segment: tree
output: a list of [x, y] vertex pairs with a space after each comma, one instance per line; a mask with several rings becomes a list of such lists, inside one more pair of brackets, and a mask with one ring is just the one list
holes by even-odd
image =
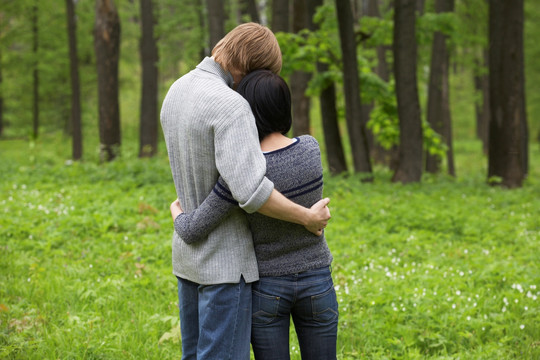
[[500, 178], [501, 185], [511, 188], [521, 187], [528, 170], [528, 145], [527, 122], [525, 108], [523, 34], [524, 6], [523, 0], [508, 1], [498, 0], [491, 0], [489, 4], [489, 72], [490, 100], [489, 151], [488, 178], [495, 184], [494, 177]]
[[358, 172], [372, 174], [366, 131], [366, 120], [362, 111], [357, 57], [356, 48], [356, 43], [354, 35], [353, 18], [350, 1], [336, 0], [336, 9], [337, 13], [343, 63], [343, 76], [347, 125], [353, 158], [354, 170]]
[[260, 19], [259, 14], [257, 7], [256, 1], [254, 0], [240, 0], [241, 14], [244, 15], [249, 15], [250, 18], [252, 22], [260, 23]]
[[416, 0], [395, 0], [394, 13], [394, 41], [393, 45], [394, 59], [394, 69], [399, 122], [400, 141], [398, 166], [391, 181], [406, 183], [421, 181], [423, 144], [422, 127], [416, 75], [417, 59], [417, 51], [415, 23]]
[[[310, 106], [311, 102], [309, 97], [305, 95], [311, 75], [308, 71], [296, 70], [291, 74], [290, 81], [292, 99], [293, 113], [293, 136], [299, 136], [305, 134], [310, 134]], [[293, 22], [292, 27], [294, 33], [298, 33], [304, 29], [308, 29], [308, 19], [313, 18], [313, 13], [308, 13], [309, 9], [315, 10], [312, 7], [308, 8], [307, 4], [308, 0], [295, 0], [293, 3]]]
[[154, 34], [154, 25], [155, 21], [152, 0], [141, 0], [140, 5], [142, 34], [140, 42], [140, 50], [142, 69], [142, 76], [140, 126], [140, 136], [139, 157], [150, 157], [154, 156], [157, 150], [158, 132], [158, 105], [157, 101], [158, 93], [158, 71], [157, 64], [159, 60], [157, 43]]
[[[318, 76], [323, 76], [324, 80], [321, 84], [321, 89], [319, 97], [321, 116], [328, 166], [331, 174], [335, 175], [347, 172], [347, 167], [340, 134], [336, 104], [336, 95], [335, 82], [331, 77], [327, 76], [329, 69], [329, 65], [318, 60], [316, 65]], [[316, 13], [315, 9], [323, 4], [323, 0], [310, 0], [307, 5], [312, 9], [308, 9], [308, 13]], [[316, 24], [312, 19], [308, 19], [309, 29], [314, 32], [320, 29], [320, 25]]]
[[[449, 37], [440, 31], [436, 31], [433, 38], [431, 64], [430, 69], [427, 112], [427, 119], [433, 130], [442, 136], [447, 146], [447, 165], [449, 174], [455, 177], [455, 169], [453, 155], [450, 106], [449, 101], [449, 54], [447, 41]], [[426, 171], [432, 173], [436, 173], [440, 172], [441, 164], [442, 160], [440, 156], [426, 151]], [[435, 0], [435, 10], [438, 14], [448, 12], [452, 12], [454, 8], [454, 0]]]
[[100, 156], [102, 161], [110, 161], [119, 155], [121, 140], [121, 135], [119, 111], [118, 88], [118, 67], [120, 44], [120, 23], [117, 11], [112, 0], [96, 0], [96, 14], [94, 28], [94, 44], [96, 55], [96, 59], [98, 78], [99, 125], [100, 139]]
[[33, 130], [32, 134], [34, 139], [38, 138], [39, 124], [39, 77], [38, 62], [39, 64], [38, 55], [39, 40], [38, 35], [39, 35], [38, 16], [38, 4], [37, 0], [35, 0], [32, 9], [32, 29], [33, 41], [32, 46], [34, 58], [33, 65]]
[[216, 44], [225, 36], [225, 17], [224, 5], [222, 0], [206, 0], [208, 17], [209, 35], [209, 46], [210, 52]]
[[487, 49], [482, 52], [481, 60], [475, 60], [475, 67], [476, 69], [474, 77], [475, 88], [477, 93], [481, 95], [481, 101], [477, 101], [475, 105], [476, 119], [476, 132], [477, 138], [482, 142], [484, 154], [487, 154], [488, 148], [488, 131], [490, 114], [489, 113], [489, 75], [487, 70], [488, 64], [487, 65], [488, 59]]
[[274, 32], [288, 32], [290, 27], [289, 26], [289, 0], [273, 0], [272, 5], [272, 12], [271, 27]]
[[67, 18], [68, 40], [70, 63], [71, 93], [71, 107], [72, 151], [72, 157], [75, 161], [81, 159], [82, 155], [82, 137], [81, 116], [80, 93], [79, 68], [77, 49], [77, 39], [76, 35], [77, 29], [77, 25], [73, 0], [66, 0]]
[[[3, 109], [3, 105], [4, 101], [3, 92], [0, 90], [0, 137], [3, 135], [4, 125]], [[2, 75], [2, 53], [0, 48], [0, 88], [1, 90], [2, 88], [2, 80], [3, 82]]]

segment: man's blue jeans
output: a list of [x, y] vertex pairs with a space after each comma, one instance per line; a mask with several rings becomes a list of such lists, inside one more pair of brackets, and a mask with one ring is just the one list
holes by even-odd
[[252, 339], [251, 340], [254, 353], [257, 360], [271, 359], [275, 360], [290, 359], [289, 346], [289, 335], [290, 317], [292, 316], [299, 342], [302, 359], [336, 359], [336, 348], [338, 321], [338, 305], [329, 267], [294, 274], [276, 277], [261, 277], [259, 281], [252, 285], [253, 293]]
[[251, 284], [246, 284], [243, 278], [235, 284], [201, 285], [178, 277], [178, 289], [181, 331], [182, 339], [182, 360], [199, 360], [214, 359], [249, 360], [250, 356], [251, 300]]

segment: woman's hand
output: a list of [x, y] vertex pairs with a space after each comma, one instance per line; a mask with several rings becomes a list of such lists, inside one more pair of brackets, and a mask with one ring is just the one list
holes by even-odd
[[171, 203], [170, 208], [172, 218], [173, 218], [174, 221], [178, 215], [182, 213], [183, 213], [183, 209], [182, 209], [180, 204], [179, 199], [177, 199]]

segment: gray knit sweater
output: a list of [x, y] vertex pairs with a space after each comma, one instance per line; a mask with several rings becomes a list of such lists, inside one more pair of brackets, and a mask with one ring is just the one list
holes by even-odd
[[[247, 215], [253, 237], [260, 276], [277, 276], [295, 273], [330, 265], [332, 258], [324, 236], [316, 236], [306, 230], [303, 226], [271, 218], [257, 213]], [[309, 207], [322, 198], [323, 183], [322, 168], [318, 143], [312, 136], [301, 136], [291, 145], [265, 154], [267, 166], [266, 176], [275, 184], [276, 189], [293, 201], [305, 207]], [[239, 207], [221, 176], [210, 194], [196, 210], [180, 214], [175, 220], [175, 229], [186, 243], [197, 244], [221, 222]]]
[[188, 246], [174, 231], [172, 247], [173, 273], [182, 278], [201, 284], [238, 283], [242, 274], [247, 283], [258, 280], [258, 272], [251, 234], [245, 214], [257, 211], [268, 199], [273, 189], [273, 183], [265, 177], [266, 163], [260, 149], [255, 121], [247, 101], [231, 88], [233, 79], [230, 73], [226, 72], [211, 58], [205, 58], [196, 68], [176, 81], [170, 88], [163, 102], [161, 113], [161, 122], [167, 147], [171, 169], [177, 196], [186, 211], [194, 210], [200, 205], [216, 183], [220, 174], [229, 186], [233, 198], [240, 203], [240, 207], [230, 212], [229, 216], [207, 235], [206, 240]]

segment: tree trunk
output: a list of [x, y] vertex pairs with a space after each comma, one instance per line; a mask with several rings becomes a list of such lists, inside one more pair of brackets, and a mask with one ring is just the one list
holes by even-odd
[[481, 94], [482, 98], [481, 104], [476, 103], [475, 110], [476, 108], [476, 131], [477, 137], [482, 143], [484, 155], [488, 153], [488, 131], [490, 115], [489, 114], [489, 75], [486, 70], [488, 66], [487, 63], [488, 62], [487, 58], [488, 56], [487, 51], [483, 51], [482, 60], [477, 62], [476, 67], [483, 70], [474, 76], [475, 88], [478, 94]]
[[258, 10], [256, 2], [256, 0], [242, 0], [240, 1], [241, 13], [243, 15], [249, 15], [250, 18], [252, 22], [260, 23], [260, 19]]
[[425, 0], [417, 0], [416, 7], [416, 11], [420, 14], [418, 15], [423, 15], [424, 13], [425, 4]]
[[33, 54], [34, 58], [33, 71], [33, 130], [32, 135], [35, 140], [38, 136], [39, 128], [39, 76], [38, 65], [39, 61], [38, 54], [38, 36], [39, 32], [38, 23], [38, 4], [37, 0], [36, 0], [32, 8], [32, 23], [33, 45]]
[[120, 154], [121, 136], [119, 110], [118, 87], [118, 67], [120, 44], [120, 24], [117, 11], [112, 0], [96, 0], [96, 14], [94, 32], [94, 44], [95, 48], [98, 80], [99, 121], [100, 143], [100, 153], [101, 161], [110, 161]]
[[225, 35], [225, 17], [224, 4], [222, 0], [206, 0], [207, 10], [208, 15], [209, 35], [209, 46], [210, 52], [214, 47]]
[[528, 170], [527, 123], [525, 108], [523, 36], [524, 7], [523, 0], [508, 1], [498, 0], [491, 0], [489, 4], [489, 57], [490, 113], [491, 117], [489, 127], [489, 156], [488, 177], [490, 182], [494, 176], [500, 178], [502, 185], [510, 188], [521, 187]]
[[336, 7], [341, 45], [343, 64], [343, 72], [346, 116], [355, 172], [367, 173], [371, 175], [372, 171], [366, 132], [366, 122], [362, 109], [356, 48], [356, 43], [354, 35], [353, 19], [350, 1], [336, 0]]
[[[311, 74], [300, 70], [297, 70], [292, 73], [290, 78], [291, 92], [293, 111], [293, 136], [298, 136], [306, 134], [310, 134], [310, 106], [311, 102], [309, 97], [305, 95], [309, 82], [311, 78]], [[297, 33], [302, 30], [308, 28], [308, 18], [312, 18], [313, 14], [308, 12], [309, 8], [307, 6], [307, 0], [295, 0], [293, 3], [293, 32]]]
[[72, 143], [72, 156], [73, 160], [79, 160], [82, 156], [82, 137], [81, 114], [80, 95], [79, 64], [77, 50], [77, 39], [76, 35], [77, 27], [74, 5], [74, 0], [66, 0], [68, 37], [69, 45], [70, 68], [71, 88], [71, 121]]
[[[0, 90], [0, 137], [2, 137], [4, 129], [3, 114], [4, 109], [3, 108], [4, 101], [3, 100], [3, 94]], [[2, 75], [2, 53], [0, 48], [0, 87], [1, 89], [3, 85], [2, 82], [3, 82]]]
[[279, 32], [288, 32], [290, 28], [289, 25], [289, 0], [273, 0], [272, 5], [272, 25], [271, 27], [274, 33]]
[[[321, 116], [328, 166], [332, 175], [348, 172], [340, 134], [338, 122], [338, 117], [336, 107], [336, 91], [334, 82], [327, 79], [319, 96]], [[314, 14], [317, 8], [323, 4], [323, 0], [310, 0], [308, 3], [308, 13]], [[329, 66], [325, 63], [317, 62], [317, 72], [323, 74], [329, 70]], [[309, 30], [316, 31], [319, 26], [312, 21], [310, 17], [308, 20]]]
[[[449, 51], [446, 43], [448, 37], [441, 32], [435, 32], [432, 47], [432, 53], [430, 71], [427, 113], [427, 118], [433, 130], [441, 135], [448, 148], [447, 153], [447, 159], [448, 173], [455, 177], [455, 169], [453, 157], [451, 126], [451, 117], [449, 105]], [[426, 151], [426, 171], [432, 173], [439, 173], [441, 169], [442, 159], [439, 155], [433, 155]], [[452, 12], [454, 8], [454, 0], [436, 0], [435, 5], [435, 9], [436, 13]]]
[[415, 18], [416, 4], [415, 0], [396, 0], [394, 11], [394, 40], [393, 44], [394, 56], [394, 68], [400, 133], [399, 163], [391, 181], [406, 183], [421, 181], [422, 169], [423, 140], [420, 108], [418, 96], [416, 71], [417, 63], [417, 47], [415, 35]]
[[[388, 166], [391, 170], [395, 170], [397, 166], [398, 151], [398, 147], [394, 146], [390, 149], [386, 149], [379, 144], [373, 136], [373, 141], [370, 145], [370, 154], [374, 162]], [[390, 76], [390, 71], [386, 56], [387, 51], [392, 49], [388, 46], [384, 45], [380, 45], [376, 47], [377, 59], [377, 65], [373, 71], [385, 82], [389, 82]], [[366, 15], [372, 17], [381, 18], [379, 7], [379, 0], [367, 0], [367, 6]]]
[[154, 17], [152, 0], [141, 0], [141, 19], [142, 35], [140, 45], [140, 49], [142, 69], [142, 84], [140, 124], [140, 138], [139, 157], [151, 157], [155, 155], [157, 150], [158, 132], [158, 106], [157, 102], [158, 94], [158, 71], [157, 64], [159, 60], [157, 44], [154, 35], [154, 29], [155, 17]]

